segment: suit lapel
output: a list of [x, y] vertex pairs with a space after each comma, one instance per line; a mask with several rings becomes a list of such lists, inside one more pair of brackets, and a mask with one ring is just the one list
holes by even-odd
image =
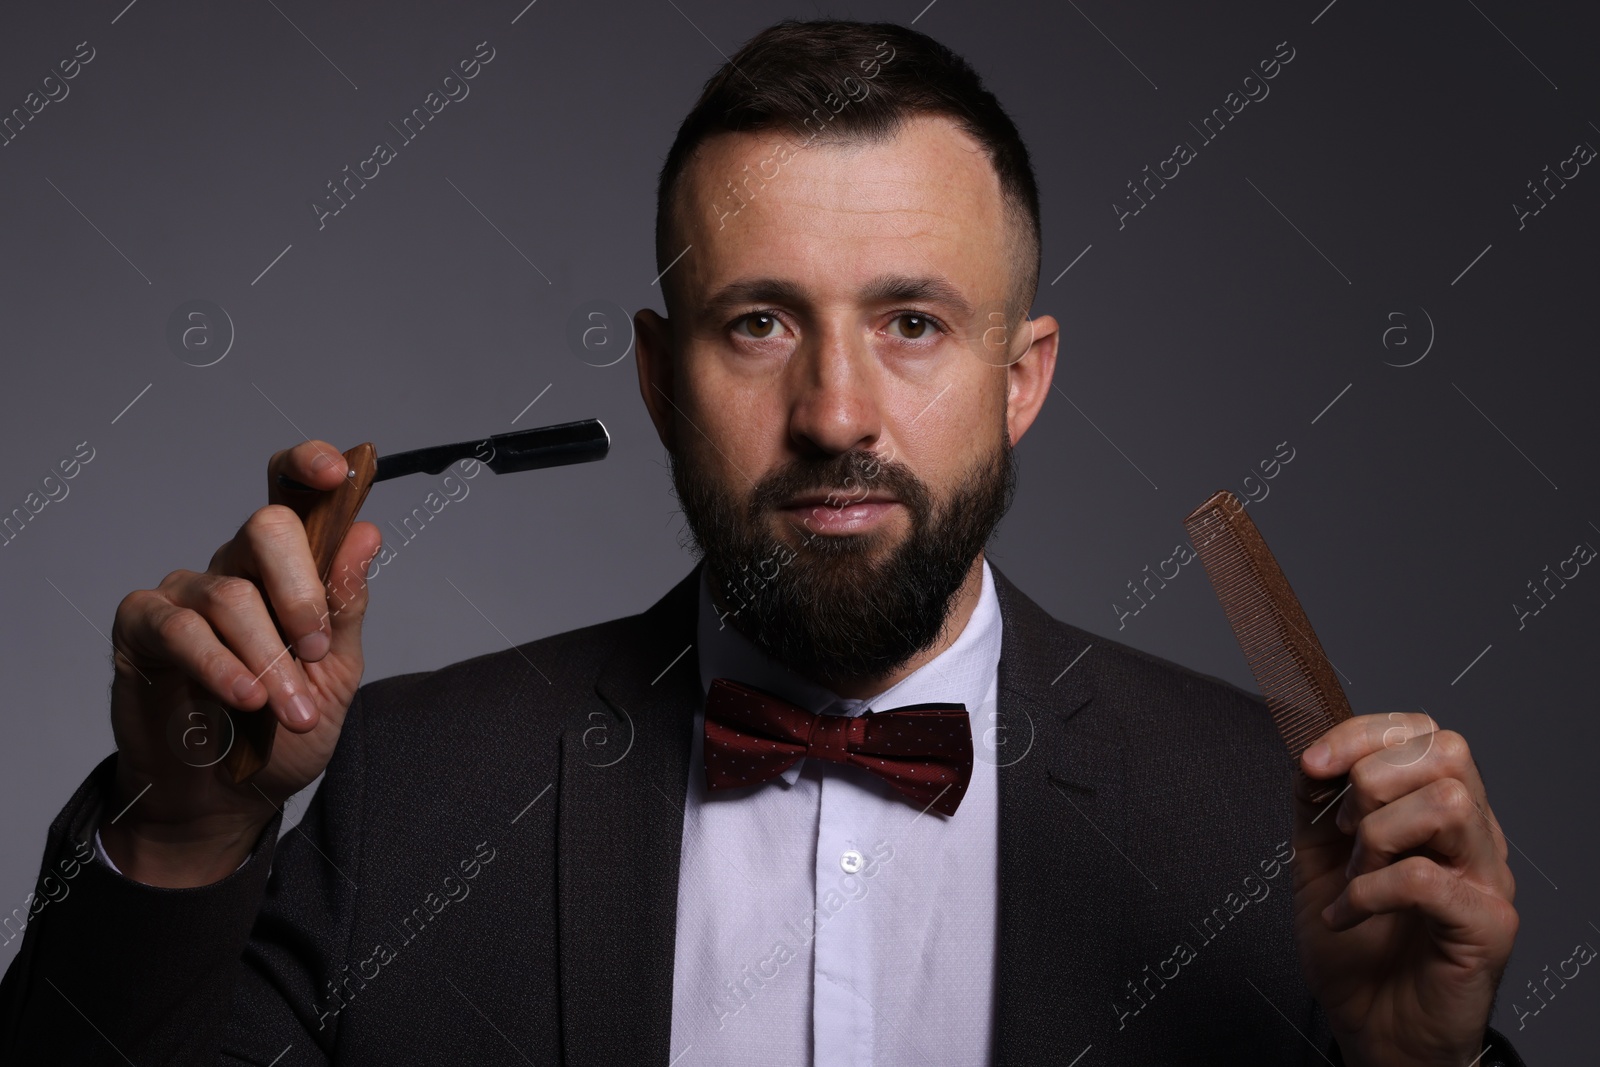
[[1109, 998], [1121, 968], [1122, 893], [1116, 891], [1124, 876], [1139, 877], [1124, 866], [1124, 752], [1118, 738], [1094, 712], [1096, 656], [1093, 637], [1053, 619], [991, 565], [1003, 625], [997, 709], [1010, 746], [1026, 738], [1025, 753], [1008, 750], [999, 770], [999, 890], [997, 923], [994, 1062], [998, 1065], [1073, 1062], [1115, 1019]]
[[585, 723], [569, 727], [563, 734], [558, 800], [557, 885], [564, 1060], [569, 1067], [608, 1067], [616, 1063], [669, 1062], [678, 872], [693, 715], [703, 698], [694, 649], [700, 573], [699, 565], [627, 629], [595, 683], [598, 701]]

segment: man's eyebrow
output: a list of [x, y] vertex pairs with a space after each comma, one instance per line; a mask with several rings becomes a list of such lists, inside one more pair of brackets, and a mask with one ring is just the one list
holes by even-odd
[[[918, 302], [943, 303], [963, 318], [972, 315], [971, 305], [954, 285], [939, 277], [886, 274], [871, 279], [859, 292], [859, 298], [868, 303]], [[803, 287], [789, 280], [777, 278], [738, 279], [716, 291], [700, 306], [701, 313], [708, 317], [715, 317], [737, 305], [752, 303], [774, 303], [800, 307], [810, 302]]]
[[875, 277], [862, 290], [861, 296], [870, 302], [923, 302], [940, 303], [950, 307], [962, 317], [970, 316], [972, 308], [956, 287], [942, 278], [930, 276], [921, 277], [889, 274]]
[[796, 306], [808, 302], [803, 288], [789, 280], [774, 278], [754, 278], [734, 281], [718, 290], [702, 303], [699, 310], [705, 317], [717, 317], [734, 306], [753, 303], [775, 303]]

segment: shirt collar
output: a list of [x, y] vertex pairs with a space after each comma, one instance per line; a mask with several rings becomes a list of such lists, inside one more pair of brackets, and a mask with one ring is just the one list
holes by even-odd
[[[698, 661], [703, 693], [708, 693], [713, 679], [725, 676], [766, 691], [813, 712], [858, 715], [864, 712], [920, 703], [962, 703], [974, 718], [988, 697], [998, 669], [1001, 644], [1001, 616], [987, 559], [982, 562], [982, 586], [978, 603], [960, 635], [950, 646], [899, 682], [865, 700], [841, 698], [826, 687], [805, 678], [759, 649], [730, 623], [720, 618], [711, 594], [708, 568], [701, 567], [697, 629]], [[791, 786], [799, 773], [803, 759], [782, 773]]]

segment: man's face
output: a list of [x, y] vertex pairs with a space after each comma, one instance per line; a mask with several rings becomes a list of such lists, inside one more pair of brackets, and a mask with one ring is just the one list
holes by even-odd
[[777, 130], [720, 135], [702, 144], [683, 175], [674, 229], [689, 249], [667, 272], [674, 314], [670, 324], [646, 310], [638, 313], [641, 389], [672, 462], [675, 487], [727, 621], [781, 661], [822, 682], [884, 677], [935, 641], [959, 592], [975, 590], [979, 554], [1010, 499], [1012, 446], [1036, 415], [1054, 367], [1055, 321], [1006, 322], [1020, 257], [995, 174], [979, 144], [942, 117], [918, 117], [881, 144], [801, 146]]

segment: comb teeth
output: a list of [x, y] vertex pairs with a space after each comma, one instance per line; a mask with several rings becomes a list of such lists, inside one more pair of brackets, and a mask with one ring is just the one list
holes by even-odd
[[[1282, 737], [1295, 760], [1328, 729], [1352, 714], [1335, 672], [1289, 584], [1256, 527], [1235, 495], [1225, 490], [1217, 492], [1183, 521]], [[1318, 790], [1322, 797], [1331, 796], [1331, 790]]]

